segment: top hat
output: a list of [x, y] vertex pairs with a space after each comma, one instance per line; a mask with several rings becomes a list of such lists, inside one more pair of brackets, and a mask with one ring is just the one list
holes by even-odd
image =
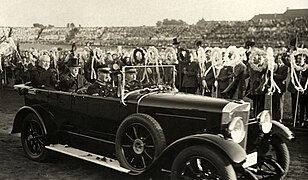
[[73, 57], [72, 57], [68, 59], [68, 66], [71, 67], [81, 67], [79, 63], [79, 60], [77, 58]]
[[177, 38], [174, 38], [173, 41], [173, 45], [176, 45], [180, 44], [180, 43]]
[[255, 44], [256, 43], [252, 40], [249, 40], [245, 42], [245, 48], [253, 47]]
[[197, 40], [195, 43], [195, 46], [201, 46], [202, 45], [202, 41], [201, 40]]

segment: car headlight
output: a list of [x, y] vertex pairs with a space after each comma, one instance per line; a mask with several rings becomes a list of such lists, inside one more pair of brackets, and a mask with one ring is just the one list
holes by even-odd
[[262, 131], [262, 132], [267, 134], [268, 133], [269, 133], [272, 127], [272, 119], [269, 111], [267, 110], [262, 111], [259, 115], [258, 113], [257, 119], [258, 119], [260, 124], [260, 128]]
[[228, 131], [232, 139], [235, 143], [239, 143], [243, 140], [245, 136], [245, 132], [244, 125], [242, 117], [234, 117], [230, 123], [229, 123], [228, 127]]

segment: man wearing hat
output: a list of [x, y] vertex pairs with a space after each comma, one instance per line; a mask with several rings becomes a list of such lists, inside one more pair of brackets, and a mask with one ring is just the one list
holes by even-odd
[[137, 79], [137, 72], [135, 68], [129, 68], [125, 70], [125, 90], [132, 91], [138, 89], [142, 88], [140, 83]]
[[79, 71], [80, 67], [78, 59], [73, 57], [70, 57], [68, 60], [69, 73], [68, 73], [64, 75], [60, 78], [60, 85], [59, 83], [60, 90], [72, 92], [84, 93], [88, 87], [89, 86], [92, 84], [88, 82], [83, 75], [79, 74]]
[[97, 78], [95, 82], [91, 85], [89, 86], [87, 90], [87, 94], [92, 95], [102, 96], [105, 97], [116, 96], [116, 92], [117, 93], [115, 89], [110, 82], [111, 82], [111, 78], [110, 74], [111, 72], [109, 67], [105, 65], [100, 65], [102, 66], [98, 66], [97, 71]]

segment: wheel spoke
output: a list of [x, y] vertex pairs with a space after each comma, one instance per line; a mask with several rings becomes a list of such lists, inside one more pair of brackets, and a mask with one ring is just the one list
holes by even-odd
[[146, 150], [144, 150], [144, 154], [151, 160], [153, 160], [153, 157], [150, 155], [149, 154]]
[[124, 145], [123, 143], [122, 148], [132, 148], [134, 146], [132, 145]]
[[134, 139], [127, 133], [124, 134], [129, 138], [129, 141], [130, 139], [133, 143]]
[[134, 134], [136, 139], [139, 139], [137, 132], [137, 130], [135, 126], [132, 126]]
[[143, 156], [141, 156], [142, 161], [143, 165], [143, 168], [147, 167], [146, 166], [145, 160]]
[[146, 145], [148, 144], [144, 145], [144, 147], [149, 148], [155, 148], [155, 146], [153, 145]]

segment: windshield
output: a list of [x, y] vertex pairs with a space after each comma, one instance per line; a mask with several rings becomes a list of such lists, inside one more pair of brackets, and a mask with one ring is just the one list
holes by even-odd
[[164, 89], [173, 90], [175, 89], [175, 67], [172, 65], [149, 65], [145, 66], [124, 66], [122, 69], [123, 78], [122, 85], [122, 89], [125, 91], [122, 93], [126, 93], [142, 89], [154, 89], [158, 88], [162, 90]]

